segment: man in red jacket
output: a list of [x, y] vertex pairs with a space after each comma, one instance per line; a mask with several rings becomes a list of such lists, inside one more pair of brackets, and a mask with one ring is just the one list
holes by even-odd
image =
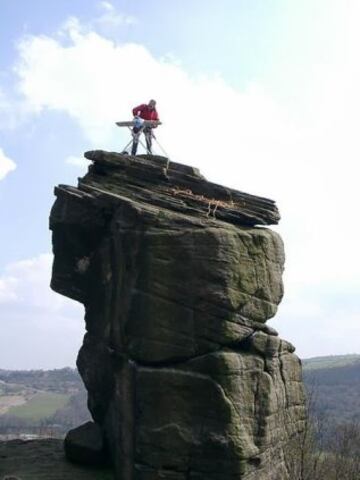
[[156, 128], [156, 125], [143, 127], [140, 119], [144, 120], [153, 121], [159, 121], [158, 114], [156, 108], [156, 101], [152, 99], [148, 104], [142, 104], [134, 108], [133, 108], [132, 112], [135, 118], [135, 125], [133, 129], [133, 143], [132, 148], [131, 155], [136, 155], [139, 139], [141, 132], [143, 131], [145, 136], [147, 149], [148, 153], [152, 154], [151, 147], [152, 149], [152, 128]]

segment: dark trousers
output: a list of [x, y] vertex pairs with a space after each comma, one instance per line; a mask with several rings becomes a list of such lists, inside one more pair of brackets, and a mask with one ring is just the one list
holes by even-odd
[[137, 150], [140, 136], [142, 132], [144, 133], [146, 142], [147, 152], [147, 153], [152, 154], [152, 129], [149, 127], [144, 127], [146, 128], [140, 127], [141, 128], [134, 127], [132, 131], [133, 135], [133, 141], [131, 155], [136, 155]]

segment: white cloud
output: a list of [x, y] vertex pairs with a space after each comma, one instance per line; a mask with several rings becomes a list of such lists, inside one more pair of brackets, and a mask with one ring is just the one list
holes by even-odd
[[4, 296], [2, 304], [13, 299], [18, 303], [34, 306], [40, 306], [52, 310], [58, 310], [64, 304], [64, 300], [61, 296], [53, 294], [49, 287], [52, 258], [51, 254], [43, 254], [36, 257], [12, 263], [6, 266], [3, 274], [0, 278], [5, 291], [9, 291], [9, 299]]
[[29, 104], [27, 102], [23, 102], [23, 99], [18, 97], [17, 93], [12, 91], [10, 93], [9, 89], [4, 89], [0, 84], [0, 130], [5, 131], [13, 130], [15, 129], [29, 118], [33, 113], [33, 109], [29, 108]]
[[0, 304], [3, 303], [11, 301], [16, 301], [17, 297], [16, 292], [16, 287], [17, 279], [13, 277], [9, 276], [4, 277], [6, 278], [0, 278]]
[[2, 334], [0, 338], [0, 368], [58, 368], [68, 365], [74, 366], [77, 353], [82, 342], [82, 337], [84, 333], [83, 308], [80, 304], [54, 293], [49, 286], [51, 275], [52, 254], [43, 254], [36, 257], [8, 264], [0, 275], [0, 307], [2, 323]]
[[[158, 99], [160, 114], [164, 122], [160, 136], [170, 151], [175, 152], [176, 158], [189, 163], [201, 163], [217, 175], [218, 165], [215, 160], [220, 155], [227, 158], [227, 164], [234, 166], [238, 158], [246, 158], [246, 167], [241, 171], [242, 179], [251, 178], [258, 168], [250, 165], [260, 160], [266, 174], [271, 174], [270, 160], [277, 160], [279, 150], [289, 146], [289, 138], [294, 136], [294, 131], [284, 110], [259, 85], [252, 85], [244, 92], [238, 92], [225, 83], [220, 77], [191, 78], [175, 61], [155, 59], [144, 46], [133, 44], [117, 45], [94, 32], [84, 32], [78, 22], [72, 19], [67, 29], [70, 43], [67, 47], [50, 37], [29, 37], [20, 44], [21, 61], [17, 69], [20, 79], [20, 89], [35, 112], [47, 108], [64, 111], [77, 120], [93, 146], [118, 147], [119, 130], [113, 125], [116, 120], [130, 118], [132, 106], [154, 97]], [[275, 158], [264, 161], [263, 155], [267, 152]], [[206, 162], [201, 158], [210, 155], [210, 161]], [[269, 182], [260, 180], [262, 188]]]
[[104, 10], [109, 12], [113, 12], [115, 8], [110, 2], [106, 1], [101, 1], [99, 5], [100, 5], [100, 7], [104, 9]]
[[14, 170], [15, 170], [16, 166], [15, 162], [6, 156], [3, 150], [0, 147], [0, 180], [4, 178], [10, 172]]
[[85, 168], [89, 166], [89, 161], [84, 158], [80, 156], [75, 156], [71, 155], [65, 159], [65, 163], [76, 167]]
[[109, 28], [117, 28], [123, 26], [128, 26], [137, 24], [138, 20], [134, 16], [125, 14], [124, 13], [120, 13], [115, 9], [114, 5], [107, 1], [102, 1], [99, 5], [104, 12], [100, 17], [93, 22], [94, 25], [98, 25]]
[[360, 312], [356, 293], [358, 289], [352, 293], [345, 291], [347, 287], [343, 286], [336, 291], [331, 284], [325, 284], [322, 291], [302, 286], [281, 305], [278, 314], [272, 322], [273, 326], [280, 330], [281, 334], [296, 345], [298, 355], [304, 358], [325, 355], [353, 353], [359, 352], [360, 325]]
[[[49, 109], [65, 112], [78, 122], [92, 147], [120, 151], [126, 140], [126, 133], [116, 128], [113, 122], [130, 118], [132, 107], [153, 97], [157, 99], [160, 115], [164, 124], [156, 134], [173, 160], [198, 166], [209, 179], [252, 193], [269, 196], [278, 200], [283, 219], [278, 229], [285, 239], [287, 258], [285, 311], [293, 331], [304, 329], [297, 313], [299, 303], [305, 306], [305, 316], [313, 318], [320, 325], [329, 313], [326, 307], [330, 297], [322, 296], [318, 302], [307, 302], [303, 285], [316, 289], [341, 282], [345, 285], [359, 285], [358, 274], [360, 263], [357, 253], [360, 230], [357, 211], [360, 145], [357, 138], [358, 134], [360, 103], [360, 58], [357, 53], [360, 36], [358, 28], [359, 8], [349, 0], [346, 42], [325, 64], [309, 66], [306, 89], [297, 85], [297, 99], [277, 101], [263, 85], [252, 84], [242, 91], [232, 88], [219, 76], [192, 77], [171, 57], [157, 59], [144, 46], [135, 44], [116, 44], [73, 18], [63, 30], [63, 40], [44, 36], [25, 38], [19, 46], [20, 60], [17, 66], [19, 87], [25, 98], [27, 107], [36, 112]], [[113, 6], [108, 2], [101, 2], [106, 14], [114, 14]], [[356, 319], [356, 311], [348, 315]]]

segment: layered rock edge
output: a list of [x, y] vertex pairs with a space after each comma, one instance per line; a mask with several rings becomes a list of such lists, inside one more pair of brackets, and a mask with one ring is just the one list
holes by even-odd
[[284, 451], [289, 438], [302, 430], [305, 413], [300, 363], [291, 344], [283, 340], [265, 322], [275, 314], [283, 294], [282, 276], [284, 261], [283, 245], [279, 235], [264, 226], [278, 223], [280, 217], [275, 202], [208, 182], [196, 169], [154, 156], [127, 156], [97, 150], [84, 154], [92, 163], [87, 174], [79, 180], [78, 187], [60, 185], [55, 190], [57, 199], [51, 211], [50, 226], [53, 233], [54, 266], [51, 285], [54, 290], [85, 304], [86, 334], [76, 363], [88, 391], [89, 409], [104, 433], [114, 465], [117, 479], [155, 480], [159, 478], [172, 480], [289, 479]]

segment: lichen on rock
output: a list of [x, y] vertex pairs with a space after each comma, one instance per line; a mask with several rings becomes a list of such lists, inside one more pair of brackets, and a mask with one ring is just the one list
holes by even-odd
[[103, 430], [118, 480], [154, 480], [160, 478], [171, 480], [270, 480], [288, 480], [283, 447], [291, 436], [302, 430], [304, 418], [304, 400], [300, 363], [291, 344], [278, 338], [276, 331], [264, 323], [274, 316], [283, 294], [282, 274], [284, 262], [283, 244], [278, 234], [266, 227], [279, 221], [279, 213], [273, 201], [229, 189], [209, 182], [195, 169], [154, 156], [127, 156], [95, 150], [84, 155], [93, 163], [77, 188], [61, 185], [55, 191], [57, 198], [51, 213], [50, 224], [53, 234], [54, 258], [52, 288], [60, 293], [84, 303], [86, 332], [77, 363], [88, 392], [89, 407], [95, 421]]

